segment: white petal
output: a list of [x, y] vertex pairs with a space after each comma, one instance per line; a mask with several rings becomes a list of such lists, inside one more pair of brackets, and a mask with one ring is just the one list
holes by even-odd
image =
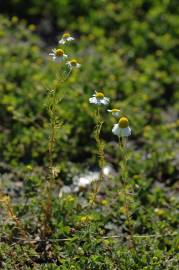
[[69, 56], [64, 54], [63, 56], [57, 57], [57, 60], [60, 62], [65, 60], [65, 59]]
[[129, 127], [124, 128], [120, 128], [118, 124], [115, 124], [112, 130], [113, 134], [114, 134], [120, 137], [127, 137], [131, 135], [131, 128]]
[[98, 101], [96, 97], [91, 97], [93, 98], [89, 98], [89, 102], [94, 104], [98, 104]]
[[52, 53], [49, 53], [50, 56], [54, 56], [56, 54]]
[[102, 105], [102, 103], [100, 99], [97, 99], [97, 103], [98, 105]]
[[56, 56], [53, 56], [53, 60], [55, 61], [56, 60]]
[[120, 136], [120, 129], [118, 124], [115, 124], [112, 130], [112, 133], [115, 135]]
[[127, 137], [131, 135], [131, 128], [129, 127], [125, 127], [127, 128], [122, 128], [121, 131], [121, 136]]
[[56, 62], [60, 62], [64, 60], [63, 56], [61, 57], [55, 57]]
[[120, 111], [116, 112], [112, 112], [112, 115], [117, 118], [121, 115]]
[[79, 68], [81, 67], [81, 64], [77, 63], [76, 67]]
[[105, 98], [101, 99], [101, 103], [105, 105], [108, 105], [109, 103], [109, 98], [103, 97]]
[[65, 44], [66, 41], [62, 38], [63, 39], [59, 40], [59, 44]]
[[70, 37], [66, 38], [67, 41], [71, 41], [75, 39], [76, 38]]
[[108, 109], [108, 110], [106, 111], [111, 112], [113, 111]]

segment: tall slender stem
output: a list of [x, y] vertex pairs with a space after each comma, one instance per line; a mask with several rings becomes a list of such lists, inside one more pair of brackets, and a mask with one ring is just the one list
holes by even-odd
[[99, 191], [100, 186], [104, 179], [104, 175], [103, 171], [104, 165], [104, 144], [100, 138], [101, 129], [103, 124], [102, 118], [100, 113], [100, 109], [98, 106], [96, 113], [96, 121], [95, 138], [97, 144], [97, 148], [99, 160], [99, 166], [100, 170], [99, 174], [99, 178], [96, 182], [95, 180], [95, 186], [92, 199], [90, 205], [92, 207], [96, 199], [97, 195], [97, 194]]
[[132, 247], [135, 247], [135, 243], [133, 237], [133, 227], [131, 222], [130, 207], [128, 199], [128, 192], [127, 175], [128, 175], [127, 168], [127, 162], [128, 160], [127, 153], [125, 145], [125, 141], [123, 137], [120, 137], [119, 140], [119, 144], [122, 155], [122, 160], [120, 164], [121, 177], [121, 181], [123, 190], [124, 198], [124, 205], [126, 217], [127, 223], [128, 228], [130, 236], [130, 243]]
[[64, 97], [64, 93], [62, 93], [62, 95], [59, 99], [57, 90], [59, 84], [65, 82], [68, 78], [70, 76], [71, 70], [68, 71], [70, 72], [63, 72], [59, 77], [57, 76], [58, 80], [55, 89], [51, 90], [49, 96], [49, 105], [48, 109], [50, 120], [50, 131], [48, 147], [49, 159], [49, 167], [48, 180], [46, 192], [47, 196], [47, 199], [45, 203], [45, 213], [44, 228], [43, 237], [51, 233], [50, 223], [52, 212], [52, 198], [53, 188], [55, 181], [54, 160], [54, 156], [53, 158], [56, 140], [56, 135], [57, 123], [59, 119], [57, 115], [57, 107], [63, 98]]

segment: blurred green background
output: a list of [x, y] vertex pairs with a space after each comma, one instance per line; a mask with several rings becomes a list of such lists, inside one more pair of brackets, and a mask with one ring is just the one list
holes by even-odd
[[[58, 134], [55, 158], [57, 166], [62, 169], [63, 181], [67, 181], [70, 174], [87, 167], [96, 166], [96, 149], [93, 131], [94, 124], [94, 107], [87, 102], [95, 90], [101, 90], [112, 99], [110, 108], [115, 107], [122, 109], [129, 118], [132, 131], [132, 135], [129, 140], [131, 149], [134, 155], [134, 161], [131, 167], [131, 174], [143, 174], [162, 181], [172, 183], [176, 181], [178, 176], [177, 167], [179, 160], [177, 149], [177, 142], [179, 134], [176, 130], [179, 125], [178, 117], [179, 99], [178, 83], [179, 79], [179, 38], [179, 8], [177, 0], [146, 0], [117, 1], [101, 0], [53, 0], [49, 1], [31, 0], [27, 1], [9, 0], [0, 3], [1, 16], [0, 21], [0, 63], [1, 67], [0, 80], [0, 113], [1, 117], [0, 126], [0, 165], [2, 171], [13, 172], [18, 165], [18, 170], [24, 172], [24, 166], [43, 167], [47, 165], [48, 131], [48, 118], [46, 106], [47, 89], [52, 87], [55, 80], [55, 75], [59, 68], [58, 64], [53, 63], [48, 56], [50, 49], [57, 46], [57, 42], [64, 31], [68, 31], [76, 37], [76, 41], [66, 49], [72, 56], [77, 58], [82, 65], [80, 70], [73, 73], [68, 82], [63, 86], [67, 94], [59, 107], [59, 114], [64, 122], [63, 130]], [[115, 120], [104, 111], [103, 139], [106, 143], [105, 150], [106, 162], [111, 162], [113, 156], [114, 160], [117, 139], [110, 133]]]

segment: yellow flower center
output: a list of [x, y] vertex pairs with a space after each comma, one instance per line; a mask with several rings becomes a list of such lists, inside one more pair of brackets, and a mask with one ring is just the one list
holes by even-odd
[[69, 38], [70, 36], [70, 34], [66, 32], [66, 33], [63, 34], [63, 38]]
[[64, 55], [64, 51], [62, 49], [58, 49], [55, 51], [55, 55], [58, 57], [62, 57]]
[[77, 65], [77, 61], [78, 60], [74, 59], [70, 61], [70, 63], [72, 66], [76, 66]]
[[110, 111], [115, 112], [120, 112], [120, 110], [118, 109], [113, 109]]
[[120, 129], [121, 128], [125, 128], [129, 126], [129, 122], [127, 118], [128, 117], [122, 117], [121, 119], [120, 117], [119, 124]]
[[96, 98], [101, 99], [105, 98], [104, 97], [104, 94], [101, 92], [97, 92], [96, 94]]

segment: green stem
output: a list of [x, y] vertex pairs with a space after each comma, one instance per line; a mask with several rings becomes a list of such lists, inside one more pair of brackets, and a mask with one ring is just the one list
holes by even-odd
[[60, 98], [58, 98], [58, 93], [57, 88], [59, 84], [65, 82], [68, 78], [70, 76], [71, 70], [67, 73], [63, 72], [60, 78], [59, 78], [54, 90], [50, 92], [49, 97], [49, 105], [48, 110], [50, 118], [50, 131], [48, 147], [49, 159], [49, 167], [48, 180], [46, 192], [47, 196], [47, 199], [45, 203], [45, 213], [44, 228], [43, 237], [50, 234], [51, 233], [50, 224], [52, 213], [52, 200], [53, 188], [55, 181], [54, 166], [54, 162], [53, 157], [55, 146], [56, 141], [56, 137], [57, 119], [58, 121], [57, 112], [57, 107], [59, 103], [64, 98], [64, 94], [63, 92]]
[[129, 235], [130, 242], [132, 247], [135, 247], [135, 243], [133, 237], [133, 227], [131, 222], [130, 207], [128, 200], [128, 192], [127, 175], [127, 162], [128, 160], [127, 155], [124, 138], [122, 137], [120, 138], [119, 139], [119, 144], [122, 155], [122, 159], [120, 168], [121, 170], [121, 179], [122, 187], [124, 195], [124, 205], [126, 217], [127, 223], [128, 228], [130, 236]]
[[95, 185], [93, 193], [93, 195], [92, 199], [90, 203], [90, 206], [91, 208], [96, 200], [97, 195], [99, 191], [102, 181], [103, 183], [104, 177], [103, 171], [104, 165], [104, 161], [105, 163], [104, 156], [104, 145], [101, 139], [100, 138], [101, 129], [103, 124], [102, 118], [100, 113], [100, 109], [98, 106], [96, 113], [96, 123], [97, 121], [95, 132], [95, 139], [97, 144], [97, 148], [99, 160], [99, 164], [100, 170], [99, 177], [98, 181], [95, 181]]

